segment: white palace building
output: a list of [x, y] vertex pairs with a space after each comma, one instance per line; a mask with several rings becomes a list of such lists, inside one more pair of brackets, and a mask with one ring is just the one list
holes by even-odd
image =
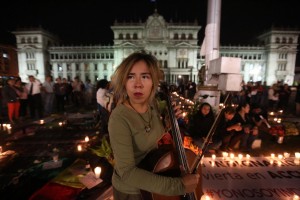
[[[145, 22], [129, 23], [122, 23], [116, 22], [111, 26], [114, 36], [114, 46], [62, 46], [54, 35], [42, 29], [29, 30], [18, 30], [13, 32], [16, 36], [18, 56], [19, 74], [23, 81], [28, 81], [28, 75], [33, 75], [43, 82], [46, 75], [51, 75], [55, 78], [60, 77], [70, 80], [77, 76], [84, 82], [88, 79], [93, 83], [103, 78], [110, 80], [111, 76], [116, 68], [125, 57], [137, 50], [145, 50], [156, 56], [160, 62], [161, 66], [165, 73], [165, 80], [171, 84], [177, 84], [182, 80], [186, 81], [190, 80], [196, 83], [199, 82], [198, 72], [205, 63], [204, 57], [200, 55], [200, 47], [197, 37], [198, 33], [201, 28], [197, 23], [182, 23], [166, 22], [162, 16], [156, 12], [152, 15]], [[256, 46], [252, 45], [244, 46], [220, 46], [220, 57], [234, 57], [241, 58], [241, 73], [244, 81], [266, 81], [267, 85], [270, 85], [277, 81], [284, 81], [290, 85], [294, 83], [294, 78], [299, 31], [297, 30], [285, 30], [271, 29], [270, 31], [258, 36], [258, 42]]]

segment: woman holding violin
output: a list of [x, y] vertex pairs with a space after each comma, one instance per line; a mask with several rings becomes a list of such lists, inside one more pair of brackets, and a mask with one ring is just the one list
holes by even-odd
[[112, 84], [117, 104], [111, 114], [108, 127], [111, 146], [113, 150], [115, 162], [112, 180], [114, 200], [139, 200], [143, 199], [141, 192], [143, 190], [167, 196], [178, 195], [183, 195], [194, 191], [198, 183], [200, 178], [199, 174], [183, 174], [179, 177], [171, 177], [159, 175], [137, 166], [146, 156], [149, 152], [158, 147], [158, 141], [164, 136], [165, 132], [159, 113], [155, 104], [155, 97], [159, 83], [160, 71], [157, 59], [155, 57], [143, 52], [135, 52], [123, 60], [114, 73], [112, 80]]

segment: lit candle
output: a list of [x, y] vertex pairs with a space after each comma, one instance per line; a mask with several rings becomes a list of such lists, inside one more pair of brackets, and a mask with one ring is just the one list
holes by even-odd
[[280, 161], [283, 157], [283, 155], [282, 154], [278, 154], [278, 158]]
[[230, 158], [233, 159], [234, 159], [235, 156], [234, 153], [230, 153]]
[[11, 126], [7, 126], [7, 130], [8, 134], [11, 134]]
[[7, 125], [8, 124], [3, 124], [3, 130], [6, 131]]
[[60, 127], [61, 126], [64, 124], [61, 122], [58, 123]]
[[294, 193], [293, 200], [299, 200], [299, 197], [296, 193], [295, 195]]
[[284, 152], [284, 158], [289, 158], [290, 154], [288, 152]]
[[97, 178], [99, 178], [101, 173], [101, 167], [95, 167], [94, 171], [96, 179]]
[[77, 145], [77, 149], [80, 153], [82, 150], [82, 145], [78, 144], [80, 145]]
[[300, 153], [299, 152], [295, 152], [295, 157], [296, 159], [300, 159]]
[[89, 142], [89, 137], [87, 135], [85, 138], [85, 142]]
[[246, 154], [246, 158], [249, 160], [250, 159], [250, 155], [248, 154]]
[[215, 160], [216, 159], [216, 155], [214, 154], [212, 154], [212, 159]]
[[228, 157], [228, 153], [226, 152], [222, 152], [223, 159], [226, 159]]
[[44, 124], [44, 120], [40, 120], [40, 124]]
[[243, 155], [242, 154], [238, 154], [238, 157], [241, 161], [243, 157]]
[[274, 159], [275, 158], [275, 154], [273, 153], [271, 153], [271, 158]]
[[212, 168], [213, 167], [215, 166], [215, 162], [213, 160], [211, 163]]
[[201, 199], [199, 200], [211, 200], [211, 198], [207, 195], [202, 195]]

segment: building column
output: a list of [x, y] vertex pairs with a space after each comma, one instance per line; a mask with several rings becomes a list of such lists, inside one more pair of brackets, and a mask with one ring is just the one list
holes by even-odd
[[71, 63], [71, 67], [72, 73], [71, 80], [73, 80], [75, 78], [76, 74], [76, 63]]
[[57, 63], [53, 63], [53, 77], [58, 77], [58, 64]]
[[84, 66], [85, 68], [84, 63], [80, 63], [79, 65], [79, 69], [80, 77], [79, 77], [82, 82], [84, 83], [85, 81], [85, 73]]
[[67, 78], [67, 64], [65, 63], [63, 63], [62, 66], [63, 77], [61, 78]]

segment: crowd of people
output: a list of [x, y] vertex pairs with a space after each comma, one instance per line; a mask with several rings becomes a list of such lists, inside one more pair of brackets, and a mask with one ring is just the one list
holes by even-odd
[[78, 108], [88, 105], [93, 105], [95, 102], [95, 87], [89, 79], [84, 83], [76, 76], [73, 81], [69, 81], [65, 78], [58, 77], [54, 81], [52, 76], [46, 76], [45, 80], [43, 83], [31, 75], [28, 78], [28, 82], [23, 82], [20, 77], [9, 77], [2, 89], [1, 94], [1, 113], [2, 119], [7, 118], [10, 123], [13, 124], [20, 120], [24, 120], [28, 118], [37, 120], [55, 113], [65, 113], [65, 105], [74, 105]]
[[[247, 84], [243, 83], [241, 91], [237, 92], [231, 92], [231, 105], [224, 108], [214, 132], [213, 136], [210, 140], [207, 147], [208, 151], [212, 153], [219, 151], [232, 151], [235, 149], [248, 152], [252, 150], [252, 146], [255, 140], [259, 139], [261, 132], [267, 132], [270, 127], [268, 120], [268, 112], [277, 111], [281, 110], [287, 113], [291, 113], [296, 116], [300, 116], [299, 108], [300, 104], [300, 84], [296, 87], [295, 103], [291, 105], [290, 101], [292, 90], [288, 85], [281, 82], [275, 83], [269, 87], [259, 82], [255, 83], [249, 82]], [[189, 118], [183, 126], [183, 131], [185, 135], [189, 136], [193, 139], [193, 143], [200, 148], [203, 147], [203, 143], [206, 142], [207, 136], [215, 120], [216, 113], [213, 113], [213, 108], [209, 103], [203, 102], [197, 108], [195, 114], [189, 116]], [[222, 95], [221, 102], [225, 100], [225, 95]]]
[[[108, 133], [109, 141], [113, 151], [114, 163], [114, 169], [112, 180], [114, 200], [138, 200], [143, 198], [141, 191], [146, 191], [162, 195], [192, 195], [200, 182], [199, 174], [190, 174], [185, 171], [174, 177], [159, 175], [145, 169], [140, 164], [148, 154], [163, 144], [162, 140], [170, 134], [170, 129], [164, 120], [168, 118], [159, 99], [159, 91], [163, 85], [163, 76], [156, 58], [144, 52], [135, 52], [123, 60], [114, 73], [111, 80], [101, 79], [94, 86], [89, 79], [84, 84], [77, 76], [71, 81], [58, 77], [54, 82], [52, 76], [47, 76], [43, 84], [33, 76], [29, 76], [27, 84], [19, 78], [9, 78], [6, 85], [2, 89], [2, 105], [6, 105], [8, 120], [12, 123], [24, 117], [29, 117], [33, 119], [39, 119], [55, 112], [65, 112], [65, 104], [72, 104], [78, 107], [97, 104], [101, 126], [101, 131]], [[279, 109], [286, 109], [291, 93], [290, 86], [278, 82], [269, 87], [259, 82], [255, 83], [242, 84], [242, 90], [233, 94], [230, 102], [239, 106], [229, 105], [222, 109], [219, 116], [214, 112], [212, 105], [206, 102], [201, 102], [193, 115], [189, 115], [188, 120], [181, 120], [184, 118], [178, 106], [174, 106], [174, 112], [184, 136], [192, 137], [192, 142], [200, 148], [208, 142], [208, 150], [212, 153], [219, 151], [232, 151], [236, 148], [246, 151], [251, 151], [253, 142], [258, 138], [261, 130], [267, 124], [267, 111]], [[169, 88], [169, 91], [176, 91], [186, 98], [193, 100], [197, 91], [195, 82], [189, 81], [186, 85], [181, 84], [177, 87]], [[211, 131], [217, 116], [219, 121], [216, 125], [213, 136], [207, 141], [207, 136]], [[300, 86], [297, 87], [296, 104], [300, 107]], [[168, 137], [171, 141], [172, 137]]]
[[273, 83], [271, 86], [267, 86], [265, 82], [257, 81], [259, 82], [253, 82], [249, 81], [248, 83], [242, 82], [241, 87], [242, 85], [241, 91], [235, 93], [234, 96], [234, 100], [233, 102], [237, 104], [244, 103], [246, 102], [252, 105], [260, 105], [263, 109], [276, 111], [280, 109], [285, 110], [288, 108], [289, 103], [292, 91], [290, 86], [282, 81], [278, 81], [277, 83]]
[[[208, 144], [208, 151], [211, 153], [216, 153], [216, 151], [232, 151], [237, 148], [242, 151], [251, 151], [254, 140], [259, 137], [259, 130], [262, 130], [262, 126], [263, 126], [267, 123], [267, 119], [264, 117], [259, 117], [266, 114], [262, 113], [260, 107], [254, 105], [251, 109], [249, 103], [243, 103], [235, 107], [230, 105], [225, 107], [221, 112], [218, 123], [217, 123], [211, 138]], [[215, 120], [215, 114], [214, 114], [211, 106], [207, 103], [202, 103], [200, 106], [198, 111], [191, 117], [186, 125], [186, 135], [192, 137], [193, 143], [199, 147], [199, 148], [203, 148], [203, 144], [206, 140], [210, 130]]]

